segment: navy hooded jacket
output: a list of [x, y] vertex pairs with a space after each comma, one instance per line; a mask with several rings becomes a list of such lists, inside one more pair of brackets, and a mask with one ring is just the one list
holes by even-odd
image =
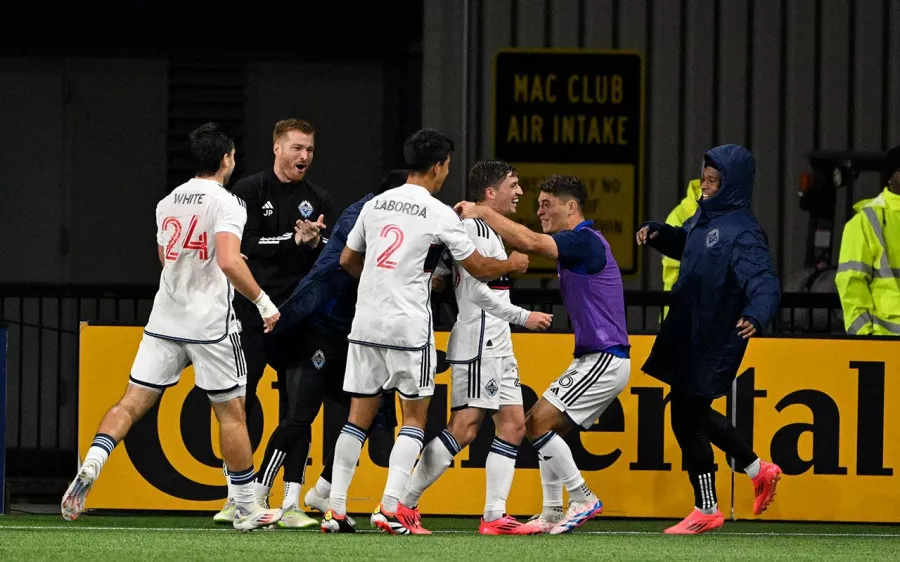
[[665, 255], [681, 261], [679, 277], [671, 292], [670, 309], [642, 371], [671, 385], [674, 390], [705, 398], [715, 398], [728, 393], [743, 358], [748, 341], [739, 335], [736, 326], [741, 316], [753, 323], [759, 333], [768, 325], [778, 310], [780, 302], [780, 286], [768, 247], [766, 234], [752, 213], [750, 203], [755, 173], [753, 154], [738, 145], [725, 145], [706, 152], [706, 161], [721, 173], [720, 190], [710, 199], [701, 200], [697, 212], [681, 228], [653, 222], [643, 225], [660, 234], [646, 243]]
[[373, 198], [374, 194], [370, 193], [348, 207], [340, 216], [332, 231], [332, 235], [309, 272], [298, 284], [289, 299], [278, 308], [282, 316], [276, 325], [275, 333], [280, 333], [308, 319], [308, 324], [332, 330], [344, 336], [349, 334], [355, 312], [356, 290], [359, 282], [351, 276], [340, 265], [340, 256], [346, 244], [347, 238], [366, 202]]

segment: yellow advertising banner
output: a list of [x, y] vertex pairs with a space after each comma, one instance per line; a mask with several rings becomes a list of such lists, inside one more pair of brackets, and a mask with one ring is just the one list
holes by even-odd
[[[848, 340], [787, 339], [753, 339], [731, 395], [713, 403], [719, 411], [727, 412], [761, 457], [778, 463], [785, 472], [775, 503], [761, 518], [777, 520], [900, 522], [900, 443], [888, 437], [900, 430], [900, 359], [895, 342]], [[600, 495], [607, 515], [629, 517], [682, 517], [691, 509], [693, 498], [679, 449], [670, 428], [666, 386], [639, 371], [654, 341], [651, 336], [633, 336], [631, 383], [590, 431], [571, 434], [567, 439], [590, 487]], [[88, 500], [88, 509], [218, 510], [227, 493], [218, 450], [217, 425], [203, 392], [193, 388], [193, 371], [188, 367], [179, 383], [165, 392], [158, 408], [150, 412], [112, 453]], [[82, 326], [79, 402], [79, 451], [84, 454], [103, 415], [121, 395], [142, 334], [141, 327]], [[457, 456], [452, 467], [423, 497], [420, 508], [424, 514], [481, 514], [484, 500], [485, 462], [494, 428], [488, 421], [473, 444]], [[574, 339], [570, 334], [513, 334], [526, 409], [569, 364]], [[365, 444], [349, 495], [350, 512], [370, 512], [378, 502], [385, 482], [392, 433], [375, 431]], [[523, 443], [507, 508], [511, 514], [526, 515], [540, 511], [542, 497], [535, 450]], [[717, 490], [723, 513], [733, 506], [737, 518], [752, 518], [752, 485], [744, 473], [734, 474], [734, 498], [731, 494], [732, 473], [724, 454], [716, 450]], [[261, 407], [250, 421], [256, 466], [261, 463], [266, 440], [277, 424], [278, 404], [274, 372], [268, 369], [257, 393]], [[449, 416], [449, 371], [439, 373], [425, 440], [439, 433]], [[313, 445], [307, 479], [314, 483], [322, 464], [323, 417], [329, 418], [327, 410], [313, 425]], [[436, 334], [437, 349], [446, 349], [447, 333]], [[333, 414], [325, 423], [340, 424]], [[280, 479], [272, 496], [280, 495]]]

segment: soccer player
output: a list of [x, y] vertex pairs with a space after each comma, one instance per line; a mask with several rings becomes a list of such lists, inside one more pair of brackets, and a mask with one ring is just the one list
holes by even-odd
[[[251, 271], [276, 305], [281, 305], [311, 268], [323, 246], [328, 232], [323, 220], [334, 217], [335, 211], [328, 192], [306, 179], [315, 155], [315, 129], [308, 121], [290, 118], [276, 122], [273, 132], [274, 163], [271, 168], [238, 180], [232, 191], [246, 203], [247, 222], [241, 247]], [[256, 389], [268, 363], [277, 373], [279, 395], [279, 419], [284, 420], [289, 410], [285, 363], [296, 359], [296, 342], [303, 335], [286, 331], [277, 335], [264, 336], [264, 328], [251, 301], [237, 295], [234, 302], [235, 313], [242, 324], [240, 342], [247, 361], [247, 400], [245, 406], [248, 420], [254, 413]], [[298, 450], [285, 458], [284, 508], [298, 506], [305, 460]], [[315, 523], [299, 510], [288, 510], [290, 515], [282, 524], [301, 527]], [[221, 511], [214, 516], [214, 522], [229, 522], [233, 516], [233, 490], [229, 487], [228, 500]]]
[[695, 507], [684, 520], [665, 530], [666, 534], [699, 534], [723, 527], [724, 518], [717, 505], [712, 444], [725, 451], [750, 478], [755, 490], [754, 514], [760, 515], [773, 501], [782, 472], [777, 465], [761, 460], [725, 416], [711, 408], [712, 401], [730, 391], [750, 338], [759, 333], [777, 313], [780, 300], [780, 285], [768, 248], [766, 235], [749, 208], [756, 168], [753, 154], [736, 144], [712, 148], [704, 157], [699, 209], [681, 228], [654, 222], [644, 223], [636, 235], [638, 245], [647, 244], [669, 257], [681, 260], [681, 273], [672, 291], [670, 308], [643, 369], [646, 373], [671, 385], [671, 421], [673, 432], [682, 451], [694, 491]]
[[[300, 325], [304, 325], [304, 335], [296, 344], [302, 348], [297, 363], [288, 363], [286, 375], [290, 407], [288, 416], [283, 420], [270, 437], [255, 485], [257, 497], [267, 498], [272, 484], [286, 457], [291, 454], [303, 459], [308, 458], [311, 442], [311, 425], [317, 416], [326, 396], [338, 403], [346, 413], [351, 398], [342, 391], [349, 343], [347, 339], [355, 311], [358, 281], [339, 266], [339, 258], [347, 239], [364, 205], [376, 195], [405, 184], [408, 176], [408, 170], [391, 170], [374, 193], [369, 193], [346, 209], [336, 222], [331, 237], [308, 275], [300, 282], [290, 298], [280, 308], [282, 315], [275, 333]], [[304, 502], [325, 514], [331, 489], [333, 450], [338, 434], [325, 431], [323, 470], [316, 484], [307, 492]], [[288, 527], [309, 527], [320, 523], [302, 513], [297, 505], [283, 507], [283, 516], [277, 525]], [[305, 483], [305, 460], [301, 465], [301, 485]], [[355, 521], [348, 516], [348, 522], [355, 527]]]
[[[487, 284], [473, 277], [457, 264], [452, 269], [459, 314], [450, 334], [447, 358], [452, 367], [451, 417], [447, 428], [424, 448], [421, 458], [407, 484], [397, 510], [397, 516], [409, 527], [421, 527], [418, 505], [421, 496], [449, 467], [456, 455], [473, 441], [486, 415], [492, 414], [497, 431], [486, 462], [486, 501], [479, 532], [488, 535], [513, 534], [533, 534], [534, 530], [506, 514], [506, 502], [513, 479], [518, 448], [526, 430], [522, 395], [509, 327], [510, 322], [538, 331], [547, 330], [552, 320], [551, 314], [531, 312], [510, 304], [509, 292], [511, 280], [504, 276]], [[477, 162], [468, 175], [470, 193], [479, 205], [484, 205], [505, 216], [515, 213], [521, 191], [515, 166], [499, 160], [486, 160]], [[507, 258], [502, 239], [486, 223], [477, 219], [465, 219], [463, 224], [479, 252], [486, 256], [501, 259]]]
[[621, 274], [606, 240], [584, 217], [583, 208], [588, 193], [580, 178], [564, 175], [553, 175], [540, 185], [538, 213], [544, 234], [538, 234], [504, 217], [487, 206], [463, 201], [455, 206], [463, 218], [483, 219], [514, 249], [556, 260], [563, 302], [573, 327], [575, 338], [574, 359], [567, 370], [554, 382], [526, 415], [526, 435], [537, 450], [545, 499], [560, 497], [555, 481], [565, 484], [570, 496], [569, 508], [563, 515], [561, 506], [546, 506], [541, 516], [528, 523], [536, 530], [558, 534], [571, 531], [602, 512], [602, 503], [586, 484], [575, 463], [570, 449], [562, 437], [573, 428], [589, 429], [627, 384], [630, 372], [630, 348], [626, 331], [624, 297]]
[[231, 305], [235, 289], [253, 303], [268, 333], [281, 316], [267, 294], [259, 287], [240, 254], [241, 237], [247, 216], [242, 202], [225, 189], [235, 166], [234, 142], [209, 123], [190, 133], [190, 148], [196, 176], [160, 201], [156, 210], [158, 254], [163, 270], [151, 314], [132, 367], [129, 384], [122, 399], [105, 414], [79, 472], [65, 494], [60, 507], [65, 520], [74, 520], [83, 511], [87, 494], [115, 446], [124, 438], [131, 427], [158, 401], [165, 388], [176, 385], [184, 368], [193, 363], [196, 386], [206, 391], [220, 425], [221, 448], [234, 494], [233, 524], [236, 529], [247, 530], [276, 523], [282, 511], [262, 508], [253, 495], [253, 457], [244, 415], [246, 365], [239, 343], [239, 326]]
[[388, 476], [382, 499], [371, 517], [372, 524], [391, 534], [408, 534], [415, 531], [406, 527], [396, 516], [399, 497], [421, 450], [429, 400], [433, 393], [435, 354], [430, 302], [432, 273], [446, 246], [456, 261], [471, 274], [479, 278], [492, 279], [527, 268], [527, 256], [516, 254], [503, 261], [485, 257], [479, 253], [453, 210], [433, 197], [441, 188], [449, 170], [453, 142], [435, 130], [423, 129], [410, 136], [404, 144], [404, 156], [410, 171], [408, 183], [379, 195], [366, 203], [348, 238], [340, 259], [341, 266], [360, 281], [355, 315], [352, 325], [344, 388], [352, 397], [349, 417], [336, 444], [330, 502], [322, 524], [323, 532], [346, 532], [354, 530], [346, 520], [347, 493], [364, 442], [379, 405], [379, 393], [394, 388], [400, 394], [402, 425], [390, 455]]

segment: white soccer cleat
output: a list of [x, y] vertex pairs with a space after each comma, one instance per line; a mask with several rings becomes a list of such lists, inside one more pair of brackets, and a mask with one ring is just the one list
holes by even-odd
[[563, 518], [562, 514], [557, 518], [546, 518], [541, 514], [533, 516], [523, 525], [533, 530], [536, 532], [545, 533], [549, 533]]
[[246, 532], [259, 528], [266, 527], [274, 524], [280, 520], [283, 512], [279, 509], [267, 509], [255, 502], [249, 508], [238, 505], [235, 506], [235, 516], [233, 522], [233, 527], [238, 530]]
[[283, 511], [281, 519], [277, 523], [278, 528], [297, 528], [302, 529], [315, 527], [319, 526], [319, 522], [310, 517], [296, 506], [287, 506]]
[[[320, 512], [324, 515], [329, 510], [329, 497], [320, 495], [314, 485], [308, 491], [304, 497], [304, 504], [307, 506]], [[356, 527], [356, 523], [354, 519], [348, 515], [345, 515], [346, 521], [349, 525], [355, 528]]]
[[232, 524], [235, 518], [236, 505], [232, 499], [228, 499], [226, 503], [220, 511], [213, 516], [213, 520], [215, 523], [226, 524]]
[[61, 513], [64, 519], [68, 521], [73, 521], [83, 512], [86, 498], [91, 488], [99, 473], [100, 468], [95, 462], [91, 461], [84, 464], [68, 488], [61, 502]]
[[549, 533], [555, 535], [571, 532], [582, 525], [592, 518], [603, 512], [603, 503], [597, 498], [583, 503], [571, 502], [570, 503], [564, 519], [557, 524]]

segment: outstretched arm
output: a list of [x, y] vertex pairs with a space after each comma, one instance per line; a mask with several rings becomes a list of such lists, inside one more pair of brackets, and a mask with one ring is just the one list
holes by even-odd
[[454, 208], [462, 218], [480, 218], [493, 228], [509, 246], [524, 253], [540, 255], [554, 260], [558, 259], [558, 251], [557, 244], [551, 236], [534, 232], [524, 226], [505, 217], [485, 206], [464, 201], [457, 204]]

